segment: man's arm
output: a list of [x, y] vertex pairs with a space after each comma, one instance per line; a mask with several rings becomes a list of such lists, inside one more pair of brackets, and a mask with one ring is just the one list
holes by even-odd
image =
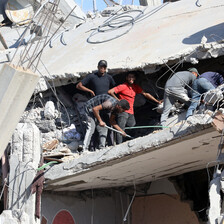
[[95, 95], [94, 91], [93, 91], [90, 89], [86, 87], [81, 83], [83, 82], [79, 82], [76, 87], [78, 89], [83, 91], [88, 92], [94, 97]]
[[108, 94], [109, 94], [119, 101], [119, 100], [115, 94], [114, 88], [113, 88], [109, 90], [108, 89]]
[[162, 100], [158, 100], [153, 97], [152, 95], [143, 91], [141, 93], [144, 97], [157, 103], [160, 104], [162, 103]]
[[127, 135], [119, 126], [116, 122], [116, 119], [114, 118], [116, 118], [115, 114], [111, 114], [110, 119], [110, 124], [116, 129], [121, 132], [124, 137]]
[[98, 121], [100, 126], [103, 127], [106, 125], [105, 122], [103, 122], [100, 116], [99, 111], [103, 109], [102, 104], [99, 105], [94, 107], [93, 107], [92, 111], [93, 110], [94, 117], [95, 116]]

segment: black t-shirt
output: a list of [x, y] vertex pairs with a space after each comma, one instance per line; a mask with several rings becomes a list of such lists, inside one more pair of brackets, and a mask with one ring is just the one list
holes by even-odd
[[95, 95], [106, 94], [107, 94], [108, 90], [114, 87], [115, 86], [115, 82], [111, 75], [110, 77], [106, 72], [103, 76], [99, 76], [98, 73], [98, 72], [90, 74], [87, 76], [81, 81], [83, 85], [90, 89], [94, 91]]

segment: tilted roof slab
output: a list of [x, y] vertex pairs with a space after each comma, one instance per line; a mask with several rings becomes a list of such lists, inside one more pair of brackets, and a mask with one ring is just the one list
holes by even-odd
[[[153, 73], [166, 63], [173, 63], [183, 59], [188, 62], [198, 63], [198, 60], [218, 57], [224, 55], [224, 24], [223, 20], [224, 2], [219, 0], [211, 0], [200, 2], [200, 8], [196, 5], [195, 0], [184, 0], [172, 3], [166, 3], [157, 7], [143, 7], [144, 15], [139, 11], [127, 14], [123, 14], [124, 23], [131, 20], [130, 15], [135, 17], [141, 14], [142, 18], [133, 23], [132, 30], [130, 24], [122, 28], [113, 29], [113, 31], [97, 33], [89, 40], [99, 42], [109, 40], [109, 41], [96, 44], [88, 43], [87, 40], [94, 31], [106, 21], [109, 17], [96, 18], [92, 20], [88, 19], [85, 23], [79, 26], [75, 29], [71, 29], [58, 36], [52, 43], [52, 48], [46, 46], [42, 56], [42, 60], [38, 69], [47, 80], [54, 80], [55, 86], [64, 85], [70, 80], [77, 81], [77, 79], [95, 70], [99, 60], [104, 59], [108, 61], [108, 68], [110, 72], [117, 72], [129, 70], [141, 70], [147, 73]], [[44, 79], [40, 79], [37, 91], [43, 91], [49, 88], [45, 83]], [[5, 39], [9, 47], [15, 40], [15, 35], [11, 41], [7, 42], [10, 37], [7, 33], [11, 29], [3, 26], [3, 29], [9, 29], [5, 34]], [[112, 25], [116, 24], [117, 20], [114, 20]], [[13, 47], [9, 50], [13, 51]]]
[[[87, 43], [87, 40], [92, 32], [99, 26], [109, 18], [97, 18], [78, 27], [77, 29], [64, 33], [64, 38], [66, 45], [61, 44], [59, 39], [53, 44], [53, 48], [45, 51], [44, 60], [49, 70], [52, 74], [77, 73], [85, 73], [96, 69], [97, 63], [102, 58], [108, 61], [108, 68], [112, 70], [121, 69], [142, 69], [153, 66], [160, 65], [169, 60], [174, 60], [192, 54], [190, 57], [194, 57], [201, 59], [224, 55], [222, 39], [224, 39], [224, 27], [223, 18], [224, 2], [217, 0], [201, 1], [201, 7], [197, 7], [194, 0], [184, 0], [176, 2], [164, 4], [158, 7], [147, 7], [144, 12], [144, 17], [136, 22], [131, 30], [126, 34], [116, 39], [107, 42], [96, 44]], [[95, 36], [92, 41], [101, 41], [110, 39], [125, 32], [126, 30], [116, 28], [114, 32], [100, 33]], [[200, 44], [204, 35], [207, 39], [207, 44]]]
[[209, 162], [216, 160], [218, 146], [220, 139], [220, 135], [211, 125], [211, 119], [208, 123], [208, 117], [204, 115], [197, 115], [197, 124], [189, 124], [185, 121], [176, 125], [171, 128], [165, 129], [149, 135], [125, 142], [119, 145], [89, 153], [80, 155], [80, 157], [68, 163], [64, 163], [55, 165], [47, 170], [45, 174], [46, 182], [45, 190], [62, 191], [76, 191], [95, 188], [103, 188], [125, 186], [144, 183], [167, 177], [173, 176], [192, 171], [206, 168]]

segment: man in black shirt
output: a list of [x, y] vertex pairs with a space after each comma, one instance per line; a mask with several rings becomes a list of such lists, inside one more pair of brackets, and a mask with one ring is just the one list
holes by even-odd
[[95, 96], [102, 94], [107, 94], [108, 90], [114, 87], [115, 86], [115, 82], [113, 78], [109, 75], [106, 73], [107, 63], [105, 60], [100, 60], [98, 64], [98, 72], [90, 74], [83, 79], [82, 81], [77, 84], [76, 88], [83, 91], [88, 92], [90, 93], [92, 97]]
[[[97, 96], [103, 94], [108, 94], [107, 91], [115, 86], [115, 82], [113, 78], [108, 74], [106, 73], [107, 65], [107, 61], [103, 60], [100, 60], [98, 63], [98, 72], [87, 75], [84, 79], [77, 84], [76, 88], [83, 91], [90, 93], [92, 97]], [[104, 121], [107, 125], [110, 125], [109, 118], [109, 113], [108, 113], [105, 111], [100, 111], [100, 115]], [[108, 144], [111, 145], [113, 141], [109, 135], [108, 138]], [[97, 127], [97, 130], [100, 136], [100, 134]], [[94, 145], [98, 144], [94, 141], [95, 142]]]

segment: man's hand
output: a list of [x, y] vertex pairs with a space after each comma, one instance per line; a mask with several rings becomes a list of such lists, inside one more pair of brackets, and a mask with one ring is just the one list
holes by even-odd
[[105, 125], [105, 122], [101, 121], [100, 123], [99, 121], [99, 125], [102, 127], [105, 127], [106, 123]]
[[128, 135], [123, 131], [122, 132], [122, 136], [125, 137]]
[[86, 87], [81, 83], [83, 82], [79, 82], [76, 86], [76, 88], [83, 91], [88, 92], [90, 93], [93, 98], [95, 95], [94, 91], [93, 91], [90, 89]]
[[92, 97], [96, 96], [95, 95], [94, 91], [91, 90], [89, 91]]

